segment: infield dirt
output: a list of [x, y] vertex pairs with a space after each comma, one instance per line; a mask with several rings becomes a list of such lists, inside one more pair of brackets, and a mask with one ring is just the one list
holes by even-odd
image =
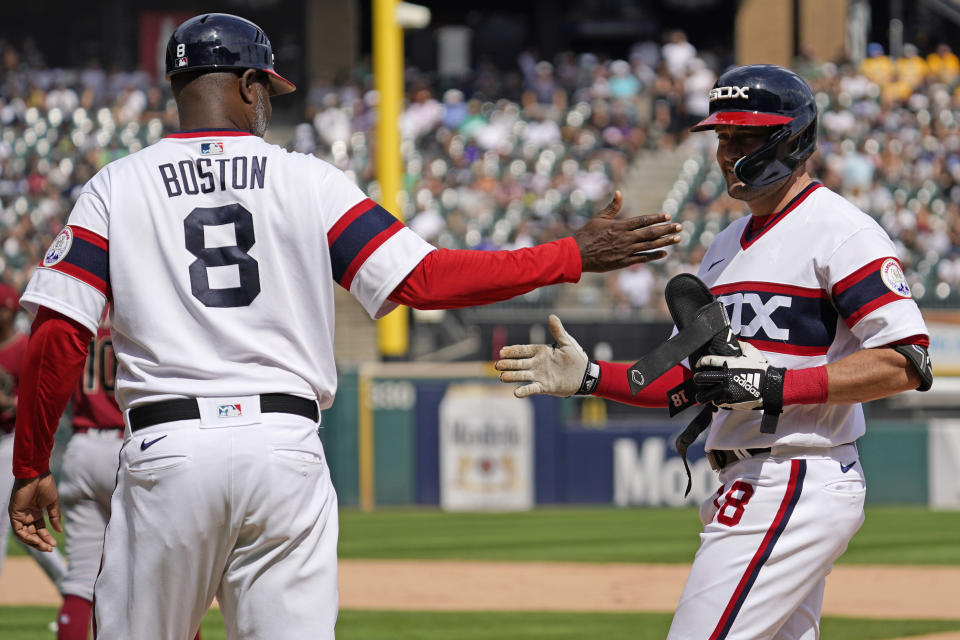
[[[341, 560], [340, 565], [340, 605], [346, 609], [413, 610], [505, 610], [520, 611], [671, 612], [679, 598], [689, 567], [684, 565], [472, 562], [383, 560]], [[956, 619], [956, 590], [960, 582], [960, 567], [837, 566], [827, 580], [824, 614], [869, 618]], [[0, 605], [57, 605], [61, 598], [31, 558], [22, 557], [7, 558], [0, 580]], [[960, 638], [956, 634], [936, 636], [941, 640]]]

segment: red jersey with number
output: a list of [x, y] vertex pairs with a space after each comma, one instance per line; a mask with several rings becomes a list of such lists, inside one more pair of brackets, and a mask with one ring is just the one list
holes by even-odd
[[124, 424], [122, 415], [114, 395], [114, 389], [116, 370], [116, 362], [109, 328], [100, 326], [95, 337], [91, 339], [83, 375], [73, 395], [74, 419], [73, 424], [75, 428], [123, 428]]
[[[18, 332], [0, 346], [0, 390], [12, 399], [16, 399], [19, 379], [23, 364], [28, 339], [27, 335]], [[16, 413], [16, 408], [0, 409], [0, 432], [9, 433], [13, 431], [15, 425]]]

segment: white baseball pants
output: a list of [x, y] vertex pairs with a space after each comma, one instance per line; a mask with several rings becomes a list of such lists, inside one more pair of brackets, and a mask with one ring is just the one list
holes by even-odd
[[778, 447], [770, 454], [739, 460], [721, 471], [722, 487], [702, 504], [700, 514], [704, 526], [701, 542], [670, 629], [668, 640], [814, 640], [819, 638], [819, 622], [826, 576], [864, 520], [865, 481], [854, 444], [825, 449]]
[[290, 414], [270, 413], [256, 416], [256, 423], [222, 427], [215, 418], [172, 422], [142, 429], [126, 440], [121, 453], [117, 487], [112, 498], [112, 516], [106, 530], [102, 568], [94, 589], [97, 640], [128, 640], [135, 637], [156, 640], [191, 640], [214, 597], [219, 601], [229, 639], [323, 640], [333, 638], [338, 607], [336, 554], [338, 530], [337, 500], [314, 421]]
[[110, 515], [110, 501], [116, 482], [118, 455], [123, 442], [117, 429], [92, 430], [74, 433], [66, 446], [58, 491], [65, 524], [68, 571], [61, 584], [61, 593], [92, 600], [94, 583], [100, 567], [105, 529]]

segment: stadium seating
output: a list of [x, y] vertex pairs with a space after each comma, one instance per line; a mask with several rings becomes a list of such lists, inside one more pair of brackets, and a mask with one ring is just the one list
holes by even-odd
[[[671, 184], [664, 184], [662, 209], [683, 223], [683, 240], [666, 261], [653, 265], [649, 287], [657, 291], [673, 274], [694, 269], [703, 250], [722, 227], [746, 212], [742, 204], [727, 197], [713, 157], [714, 141], [710, 135], [686, 135], [686, 128], [705, 111], [698, 88], [712, 81], [714, 62], [694, 58], [678, 76], [650, 55], [657, 50], [645, 45], [627, 60], [608, 60], [589, 54], [560, 56], [555, 64], [523, 57], [515, 70], [499, 73], [485, 67], [456, 87], [433, 86], [429, 75], [408, 72], [408, 101], [401, 120], [406, 222], [419, 233], [440, 247], [486, 249], [523, 247], [566, 235], [606, 204], [614, 188], [623, 188], [637, 154], [681, 153], [686, 157]], [[820, 150], [812, 161], [814, 174], [875, 217], [898, 243], [915, 297], [923, 306], [956, 306], [960, 301], [960, 96], [956, 76], [934, 64], [912, 66], [910, 88], [905, 94], [895, 72], [873, 81], [852, 66], [804, 61], [804, 69], [821, 105]], [[176, 112], [167, 88], [138, 73], [106, 73], [96, 67], [53, 70], [20, 62], [7, 45], [0, 90], [0, 270], [4, 279], [21, 288], [50, 240], [64, 222], [81, 185], [107, 162], [148, 145], [176, 127]], [[340, 168], [376, 199], [380, 193], [373, 171], [376, 94], [365, 76], [336, 85], [308, 89], [304, 122], [284, 128], [288, 148], [318, 155]], [[581, 297], [600, 310], [645, 297], [621, 295], [613, 278], [608, 291]], [[550, 288], [503, 305], [548, 306], [556, 303], [557, 292]]]

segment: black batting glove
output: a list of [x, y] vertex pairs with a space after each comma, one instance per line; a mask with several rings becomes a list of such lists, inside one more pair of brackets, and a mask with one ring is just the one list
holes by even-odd
[[775, 409], [778, 414], [782, 405], [785, 369], [770, 366], [761, 352], [749, 343], [739, 341], [743, 356], [706, 355], [700, 358], [693, 378], [697, 387], [696, 400], [700, 403], [712, 402], [716, 406], [728, 409], [746, 410], [761, 409]]

